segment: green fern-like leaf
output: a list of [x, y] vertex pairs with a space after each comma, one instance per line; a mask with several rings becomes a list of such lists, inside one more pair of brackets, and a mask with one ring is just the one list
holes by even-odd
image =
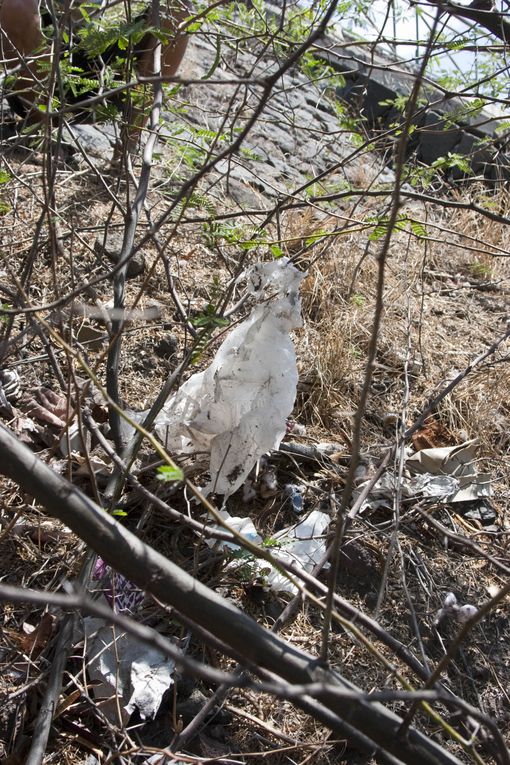
[[80, 35], [79, 46], [89, 57], [99, 56], [113, 46], [117, 44], [120, 50], [126, 50], [130, 41], [134, 44], [140, 41], [143, 35], [147, 30], [144, 19], [118, 24], [101, 29], [97, 25], [93, 24], [88, 25], [81, 31]]

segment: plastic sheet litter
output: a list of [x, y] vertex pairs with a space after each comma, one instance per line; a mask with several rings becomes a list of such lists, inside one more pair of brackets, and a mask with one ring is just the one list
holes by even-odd
[[163, 695], [173, 683], [174, 661], [157, 649], [149, 646], [110, 624], [103, 619], [86, 616], [84, 620], [84, 630], [86, 638], [86, 647], [87, 667], [90, 680], [94, 682], [94, 695], [102, 711], [112, 723], [118, 724], [119, 710], [125, 725], [136, 708], [142, 719], [152, 719], [158, 711]]
[[257, 264], [247, 272], [248, 291], [257, 301], [249, 317], [232, 330], [218, 350], [210, 366], [203, 372], [193, 375], [166, 404], [156, 423], [156, 433], [169, 450], [177, 454], [209, 451], [211, 480], [205, 491], [229, 496], [241, 486], [258, 459], [265, 453], [278, 447], [286, 432], [287, 419], [293, 408], [298, 377], [294, 347], [289, 332], [302, 325], [299, 287], [304, 275], [282, 257], [277, 261]]
[[[277, 560], [287, 563], [293, 563], [310, 573], [326, 552], [326, 539], [325, 535], [331, 521], [330, 515], [317, 510], [314, 510], [297, 525], [283, 529], [271, 538], [281, 546], [275, 549], [275, 556]], [[275, 591], [284, 591], [296, 594], [297, 588], [281, 573], [272, 566], [268, 571], [265, 561], [261, 561], [263, 565], [262, 573], [268, 585]]]
[[[382, 508], [391, 509], [397, 492], [405, 499], [428, 499], [448, 503], [455, 503], [481, 500], [492, 495], [491, 478], [486, 474], [478, 474], [476, 468], [476, 451], [477, 443], [473, 440], [456, 446], [425, 449], [419, 451], [408, 457], [405, 463], [406, 472], [402, 477], [391, 471], [384, 473], [371, 490], [369, 495], [360, 508], [360, 512], [369, 509], [374, 510]], [[360, 482], [353, 497], [358, 497], [366, 482]]]
[[[315, 566], [322, 558], [326, 550], [326, 540], [325, 535], [331, 521], [330, 515], [314, 510], [298, 523], [281, 530], [271, 537], [269, 550], [275, 559], [287, 564], [295, 564], [309, 573]], [[240, 565], [250, 565], [254, 577], [262, 577], [265, 585], [277, 592], [285, 591], [295, 594], [298, 590], [287, 577], [264, 559], [256, 559], [249, 552], [232, 542], [219, 542], [220, 549], [240, 552], [240, 557], [228, 564], [228, 568], [236, 568]], [[221, 515], [231, 528], [253, 543], [260, 545], [263, 541], [249, 518], [231, 517], [227, 511], [221, 511]], [[218, 544], [213, 539], [207, 543], [211, 546]]]
[[429, 474], [440, 477], [450, 477], [458, 481], [458, 489], [448, 498], [448, 502], [465, 502], [491, 496], [492, 492], [490, 475], [478, 474], [476, 467], [476, 457], [477, 443], [475, 439], [452, 447], [442, 447], [420, 450], [407, 459], [406, 466], [412, 475]]
[[[103, 618], [87, 617], [83, 620], [88, 676], [94, 683], [94, 696], [106, 717], [114, 724], [119, 724], [119, 710], [125, 725], [135, 708], [139, 712], [141, 719], [152, 719], [158, 711], [163, 695], [173, 682], [172, 678], [175, 662], [156, 648], [148, 646], [133, 636], [114, 626]], [[113, 570], [99, 557], [94, 567], [93, 578], [98, 583], [96, 592], [101, 592], [100, 599], [108, 604], [115, 612], [131, 616], [138, 611], [144, 599], [144, 593], [124, 577]]]
[[434, 623], [435, 626], [440, 625], [445, 619], [454, 618], [462, 624], [466, 623], [478, 613], [478, 608], [471, 604], [459, 605], [456, 597], [454, 593], [450, 592], [445, 595], [441, 609], [438, 610]]
[[298, 514], [302, 512], [304, 508], [304, 503], [303, 496], [301, 490], [299, 486], [295, 484], [289, 483], [284, 486], [283, 489], [284, 494], [290, 501], [293, 511]]

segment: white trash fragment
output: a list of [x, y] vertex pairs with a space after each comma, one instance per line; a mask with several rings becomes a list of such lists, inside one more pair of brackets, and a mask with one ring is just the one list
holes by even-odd
[[[298, 524], [281, 530], [271, 538], [282, 546], [270, 550], [276, 559], [285, 563], [293, 563], [307, 572], [311, 572], [324, 555], [326, 550], [326, 543], [325, 534], [331, 522], [331, 517], [327, 514], [320, 511], [314, 510]], [[298, 589], [281, 573], [272, 566], [267, 572], [267, 565], [265, 561], [260, 561], [265, 580], [274, 591], [284, 591], [296, 594]]]
[[256, 462], [263, 454], [278, 447], [286, 432], [287, 419], [293, 408], [298, 378], [294, 348], [289, 331], [302, 325], [299, 286], [305, 275], [282, 257], [277, 261], [257, 264], [247, 272], [248, 290], [257, 300], [249, 317], [232, 330], [220, 347], [210, 366], [203, 372], [193, 375], [166, 404], [156, 423], [156, 432], [169, 450], [177, 453], [209, 452], [211, 481], [206, 490], [229, 496], [241, 486]]
[[[173, 682], [174, 661], [155, 648], [150, 647], [101, 618], [87, 617], [83, 621], [87, 667], [90, 679], [94, 681], [94, 695], [106, 717], [114, 724], [119, 724], [119, 713], [124, 725], [134, 710], [138, 709], [141, 719], [153, 719], [160, 705], [163, 695]], [[96, 583], [95, 592], [100, 593], [99, 600], [109, 606], [116, 613], [130, 616], [138, 612], [145, 598], [145, 593], [123, 576], [112, 569], [99, 557], [95, 562], [92, 578]]]
[[476, 453], [477, 443], [474, 439], [452, 447], [442, 447], [420, 450], [406, 460], [406, 467], [414, 475], [426, 473], [438, 476], [449, 477], [458, 481], [458, 489], [452, 496], [448, 497], [448, 502], [459, 502], [470, 501], [485, 497], [490, 497], [492, 493], [490, 476], [483, 474], [478, 474], [476, 468]]
[[289, 498], [293, 511], [298, 514], [302, 512], [304, 507], [303, 496], [300, 487], [296, 484], [288, 483], [283, 488], [284, 495]]
[[243, 503], [247, 504], [254, 500], [257, 496], [257, 491], [252, 480], [247, 479], [243, 486]]
[[443, 606], [444, 609], [452, 609], [457, 607], [457, 599], [454, 593], [450, 592], [448, 592], [444, 599]]
[[[260, 544], [263, 540], [257, 532], [252, 520], [248, 517], [233, 517], [226, 511], [219, 511], [219, 514], [232, 530], [238, 533], [249, 541], [256, 544]], [[241, 550], [240, 546], [233, 542], [219, 541], [210, 538], [206, 543], [211, 547], [217, 546], [221, 550], [231, 549], [232, 550]]]
[[[358, 512], [362, 513], [368, 509], [372, 510], [385, 509], [389, 510], [393, 507], [394, 499], [398, 491], [403, 499], [433, 498], [439, 501], [451, 501], [452, 497], [456, 495], [459, 490], [459, 482], [454, 476], [440, 475], [434, 475], [427, 473], [415, 475], [411, 477], [405, 476], [400, 477], [395, 473], [388, 471], [381, 476], [372, 488], [369, 495], [362, 504]], [[353, 496], [354, 501], [358, 497], [369, 479], [363, 475], [363, 481], [357, 483]]]
[[94, 695], [102, 711], [112, 723], [119, 724], [119, 711], [124, 725], [136, 708], [142, 719], [152, 719], [158, 711], [163, 695], [173, 682], [174, 661], [155, 648], [150, 647], [99, 618], [87, 617], [83, 620], [86, 639], [87, 668], [90, 680], [94, 682]]
[[[271, 539], [271, 544], [268, 549], [274, 558], [287, 564], [293, 563], [309, 573], [321, 559], [326, 551], [325, 533], [332, 520], [328, 514], [315, 510], [299, 523], [283, 529], [276, 533]], [[249, 564], [253, 566], [253, 576], [263, 576], [266, 584], [276, 592], [284, 591], [296, 593], [297, 589], [279, 570], [272, 566], [265, 559], [255, 559]], [[262, 541], [251, 520], [247, 518], [231, 517], [228, 512], [221, 510], [220, 514], [230, 527], [255, 544], [260, 545]], [[228, 542], [219, 542], [220, 549], [241, 550], [238, 545]], [[230, 562], [227, 568], [234, 568], [239, 566], [239, 560]], [[218, 543], [210, 539], [207, 543], [212, 546]], [[246, 553], [246, 559], [250, 558], [250, 553]]]
[[444, 619], [454, 617], [462, 624], [466, 623], [468, 621], [478, 613], [478, 609], [469, 603], [459, 607], [457, 599], [454, 593], [450, 592], [444, 597], [442, 608], [438, 610], [434, 623], [437, 627]]
[[457, 619], [462, 623], [466, 623], [468, 621], [478, 613], [478, 609], [474, 606], [469, 604], [466, 604], [458, 609], [457, 615]]
[[[405, 461], [406, 474], [401, 477], [390, 471], [385, 472], [371, 489], [369, 494], [357, 512], [362, 513], [367, 510], [391, 509], [397, 492], [405, 499], [420, 498], [431, 498], [450, 503], [470, 501], [492, 496], [491, 477], [486, 474], [478, 474], [476, 470], [476, 441], [471, 440], [456, 446], [424, 449], [412, 454]], [[363, 489], [369, 477], [362, 475], [356, 481], [356, 488], [353, 494], [354, 502]]]

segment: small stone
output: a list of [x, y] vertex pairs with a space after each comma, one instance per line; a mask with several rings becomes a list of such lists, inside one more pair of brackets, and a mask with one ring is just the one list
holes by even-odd
[[178, 340], [175, 336], [170, 334], [159, 341], [155, 348], [155, 352], [158, 357], [168, 359], [172, 358], [176, 354], [178, 347]]
[[[114, 263], [118, 263], [122, 252], [123, 234], [115, 232], [108, 232], [106, 239], [103, 234], [97, 237], [94, 244], [94, 252], [100, 257], [105, 255]], [[141, 251], [137, 251], [130, 259], [127, 268], [127, 278], [135, 278], [144, 272], [145, 268], [145, 256]]]

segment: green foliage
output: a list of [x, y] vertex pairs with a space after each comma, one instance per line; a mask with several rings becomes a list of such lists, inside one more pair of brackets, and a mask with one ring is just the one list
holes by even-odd
[[184, 480], [184, 474], [182, 470], [176, 466], [164, 465], [157, 468], [156, 478], [163, 482], [176, 482]]
[[366, 303], [366, 297], [363, 295], [359, 293], [355, 293], [350, 296], [350, 301], [354, 306], [362, 308]]
[[272, 244], [269, 246], [269, 250], [275, 259], [281, 258], [284, 254], [284, 253], [280, 246], [276, 244]]
[[[440, 66], [438, 71], [433, 71], [434, 79], [438, 81], [440, 85], [451, 92], [462, 91], [467, 94], [481, 94], [496, 98], [505, 98], [510, 88], [510, 78], [505, 59], [501, 53], [487, 50], [473, 57], [473, 61], [470, 68], [461, 67], [455, 68]], [[476, 32], [473, 32], [473, 39], [462, 38], [463, 47], [458, 47], [457, 41], [443, 39], [443, 44], [446, 50], [462, 50], [465, 44], [473, 45], [477, 43]]]
[[78, 98], [82, 95], [96, 89], [98, 84], [96, 79], [85, 76], [83, 69], [73, 65], [69, 59], [68, 54], [60, 60], [60, 74], [62, 82], [64, 88], [69, 90], [72, 94], [74, 98]]
[[[394, 230], [405, 231], [410, 231], [416, 238], [427, 238], [427, 233], [426, 228], [422, 223], [411, 218], [405, 215], [401, 215], [396, 219], [394, 226]], [[378, 241], [387, 234], [389, 227], [389, 220], [387, 216], [379, 216], [367, 219], [367, 222], [374, 223], [374, 228], [367, 238], [371, 241]]]
[[310, 235], [306, 238], [305, 243], [307, 247], [311, 247], [325, 237], [330, 235], [330, 232], [324, 229], [317, 229], [314, 233]]
[[265, 538], [262, 542], [262, 546], [268, 548], [280, 548], [281, 546], [281, 542], [279, 539], [275, 539], [271, 537], [267, 537], [269, 538]]
[[263, 157], [259, 154], [258, 154], [253, 150], [247, 147], [242, 146], [240, 150], [240, 155], [255, 162], [259, 162], [263, 161]]
[[92, 57], [99, 56], [104, 53], [107, 49], [116, 44], [120, 50], [127, 50], [130, 43], [135, 44], [140, 41], [147, 29], [144, 19], [141, 20], [121, 23], [112, 22], [104, 24], [101, 28], [97, 23], [92, 22], [81, 27], [79, 33], [79, 47], [88, 55]]
[[13, 307], [11, 303], [4, 302], [0, 304], [0, 322], [5, 323], [9, 320], [9, 315], [7, 314], [3, 315], [5, 314], [3, 312], [7, 310], [11, 310]]
[[310, 80], [316, 81], [320, 80], [322, 81], [327, 80], [328, 87], [333, 88], [340, 88], [345, 86], [345, 77], [323, 59], [316, 56], [311, 51], [307, 51], [301, 58], [299, 63], [302, 71]]
[[219, 222], [215, 220], [204, 222], [204, 231], [207, 245], [212, 248], [219, 246], [223, 243], [238, 246], [245, 250], [250, 250], [257, 246], [260, 242], [254, 239], [250, 236], [251, 232], [247, 227], [236, 222], [228, 221]]
[[196, 328], [204, 329], [212, 331], [217, 328], [223, 328], [229, 325], [229, 321], [216, 313], [216, 308], [212, 304], [208, 304], [203, 312], [199, 313], [198, 315], [191, 319], [191, 324]]
[[485, 108], [487, 104], [486, 100], [482, 98], [478, 98], [472, 99], [468, 103], [449, 112], [444, 117], [445, 130], [450, 128], [474, 119], [480, 115], [483, 108]]
[[492, 274], [491, 266], [479, 261], [475, 261], [470, 263], [468, 267], [470, 273], [474, 278], [479, 279], [485, 279], [490, 278]]
[[[10, 203], [6, 201], [0, 195], [0, 216], [7, 214], [12, 209]], [[10, 175], [7, 171], [0, 169], [0, 185], [4, 185], [8, 183], [11, 179]]]
[[[230, 324], [229, 320], [217, 313], [216, 305], [209, 303], [204, 310], [190, 320], [192, 325], [196, 328], [201, 330], [199, 337], [196, 339], [194, 348], [191, 359], [192, 363], [196, 363], [200, 360], [205, 349], [215, 330], [225, 328]], [[213, 283], [213, 291], [216, 290]]]
[[441, 173], [445, 173], [452, 169], [458, 169], [467, 176], [473, 175], [473, 171], [469, 163], [469, 159], [462, 155], [450, 151], [446, 156], [440, 157], [429, 166], [412, 166], [408, 164], [405, 168], [404, 175], [405, 181], [411, 184], [413, 187], [426, 190]]

